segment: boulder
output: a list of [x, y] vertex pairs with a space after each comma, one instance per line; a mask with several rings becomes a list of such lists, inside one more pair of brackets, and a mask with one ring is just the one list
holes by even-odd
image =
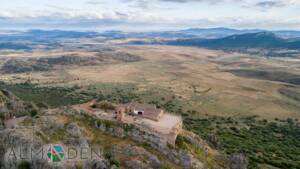
[[243, 153], [235, 153], [231, 155], [229, 161], [229, 165], [230, 169], [247, 169], [248, 164], [248, 160], [245, 154]]
[[71, 124], [67, 125], [66, 130], [69, 135], [73, 137], [80, 137], [82, 133], [81, 134], [81, 130], [79, 126], [75, 123], [69, 123]]
[[147, 167], [156, 168], [162, 168], [163, 166], [162, 162], [158, 159], [158, 157], [144, 149], [145, 148], [135, 146], [127, 145], [125, 146], [118, 146], [114, 147], [113, 152], [113, 153], [116, 157], [119, 154], [123, 154], [127, 156], [127, 157], [131, 157], [135, 158], [135, 157], [144, 159], [145, 160], [144, 162], [149, 166]]
[[150, 167], [146, 164], [138, 160], [129, 160], [131, 161], [126, 161], [125, 164], [129, 169], [154, 169]]
[[109, 164], [106, 160], [100, 159], [93, 159], [95, 160], [88, 161], [84, 164], [83, 168], [86, 169], [109, 169], [111, 168]]

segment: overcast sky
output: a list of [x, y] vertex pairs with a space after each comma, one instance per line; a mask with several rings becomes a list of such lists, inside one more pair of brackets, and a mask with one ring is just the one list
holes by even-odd
[[134, 31], [163, 30], [172, 30], [195, 27], [220, 27], [243, 28], [286, 29], [300, 30], [300, 0], [0, 0], [0, 29], [35, 29], [39, 28], [46, 29], [71, 29], [94, 30], [109, 30], [107, 29]]

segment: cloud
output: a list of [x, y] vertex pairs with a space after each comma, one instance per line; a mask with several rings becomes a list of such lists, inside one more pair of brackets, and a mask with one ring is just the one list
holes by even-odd
[[[300, 5], [300, 0], [117, 0], [122, 4], [119, 6], [113, 6], [114, 3], [102, 0], [82, 0], [82, 2], [75, 5], [70, 5], [56, 4], [49, 1], [46, 3], [44, 8], [32, 8], [24, 9], [13, 6], [4, 10], [0, 10], [0, 29], [6, 26], [16, 27], [20, 26], [33, 27], [48, 27], [59, 28], [63, 27], [74, 28], [103, 28], [120, 27], [119, 29], [124, 27], [132, 29], [149, 29], [155, 27], [173, 28], [196, 27], [217, 27], [219, 26], [251, 28], [279, 28], [286, 27], [286, 29], [300, 27], [299, 19], [290, 19], [299, 16], [297, 15], [286, 14], [290, 17], [277, 12], [281, 10], [275, 10], [268, 13], [262, 13], [266, 10], [271, 10], [275, 8], [279, 9], [293, 5]], [[228, 7], [228, 4], [247, 13], [240, 15], [230, 11], [228, 13], [222, 12], [210, 15], [205, 14], [207, 5], [211, 5], [215, 11]], [[199, 9], [199, 16], [197, 16], [197, 11], [189, 11], [183, 14], [181, 13], [183, 9], [189, 9], [189, 4], [191, 10]], [[104, 5], [98, 5], [95, 8], [86, 4], [95, 5], [104, 3]], [[193, 4], [197, 2], [202, 3], [206, 3], [206, 5]], [[241, 8], [246, 6], [248, 9]], [[185, 7], [181, 9], [182, 5]], [[194, 2], [191, 4], [187, 3]]]
[[131, 2], [146, 3], [157, 2], [155, 3], [159, 2], [163, 2], [178, 3], [184, 3], [199, 2], [203, 2], [211, 4], [215, 4], [223, 2], [235, 2], [244, 1], [242, 0], [122, 0], [125, 2]]
[[284, 7], [288, 5], [289, 4], [282, 1], [261, 1], [263, 2], [259, 2], [255, 4], [255, 7], [262, 8], [262, 9], [266, 9], [275, 8]]
[[85, 2], [87, 3], [85, 4], [94, 5], [105, 4], [105, 2], [97, 0], [90, 0]]
[[283, 7], [298, 4], [300, 4], [300, 1], [298, 0], [124, 0], [122, 1], [129, 2], [136, 2], [142, 4], [148, 4], [151, 2], [161, 2], [180, 3], [190, 3], [194, 2], [205, 3], [213, 5], [220, 4], [240, 4], [241, 6], [261, 8], [269, 9], [271, 8], [278, 7], [276, 8]]
[[154, 6], [154, 4], [146, 0], [134, 0], [136, 1], [132, 0], [126, 0], [124, 1], [130, 2], [134, 2], [133, 6], [132, 4], [131, 7], [136, 8], [144, 9], [144, 10], [153, 8]]
[[206, 2], [212, 4], [213, 4], [226, 1], [227, 0], [159, 0], [162, 1], [169, 2], [182, 3], [197, 2]]
[[95, 30], [103, 30], [116, 29], [140, 31], [143, 30], [155, 30], [180, 29], [188, 27], [217, 27], [221, 26], [224, 27], [247, 28], [284, 29], [289, 29], [287, 28], [295, 29], [300, 27], [300, 22], [295, 18], [279, 19], [281, 18], [265, 17], [215, 17], [208, 18], [188, 19], [178, 18], [175, 16], [172, 18], [157, 17], [149, 15], [126, 13], [116, 11], [102, 14], [90, 13], [91, 14], [55, 13], [42, 16], [34, 16], [23, 18], [14, 18], [0, 15], [0, 25], [5, 25], [6, 27], [15, 28], [21, 27], [31, 29], [35, 28], [48, 29], [50, 28], [55, 29], [72, 29]]

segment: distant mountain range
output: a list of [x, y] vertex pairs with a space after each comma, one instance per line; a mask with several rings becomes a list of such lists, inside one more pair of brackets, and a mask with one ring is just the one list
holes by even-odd
[[209, 39], [216, 38], [226, 37], [227, 36], [240, 34], [251, 33], [260, 32], [264, 30], [253, 29], [251, 30], [245, 29], [247, 30], [240, 30], [228, 28], [219, 27], [221, 28], [194, 28], [183, 30], [178, 31], [178, 33], [179, 33], [196, 37], [201, 38]]
[[257, 29], [245, 29], [241, 30], [221, 27], [217, 28], [194, 28], [182, 30], [174, 31], [166, 31], [144, 32], [134, 32], [112, 31], [99, 32], [83, 31], [75, 31], [53, 30], [31, 30], [24, 32], [17, 32], [6, 34], [0, 34], [0, 40], [24, 40], [41, 39], [74, 38], [89, 38], [101, 36], [102, 37], [117, 39], [128, 38], [197, 38], [210, 39], [221, 38], [233, 35], [237, 35], [250, 33], [267, 32], [271, 32], [280, 37], [285, 39], [296, 38], [300, 38], [300, 31], [269, 31]]
[[225, 37], [233, 35], [237, 35], [250, 33], [267, 32], [271, 32], [275, 34], [277, 36], [286, 39], [296, 38], [300, 38], [300, 31], [288, 31], [290, 30], [284, 31], [286, 30], [280, 31], [268, 31], [260, 29], [245, 29], [241, 30], [228, 28], [218, 27], [220, 28], [194, 28], [175, 31], [169, 31], [147, 32], [134, 32], [112, 31], [108, 31], [100, 33], [99, 35], [102, 36], [113, 38], [195, 38], [212, 39]]
[[8, 42], [6, 43], [0, 42], [0, 50], [2, 49], [17, 50], [30, 50], [31, 48], [27, 45], [20, 43], [14, 43]]
[[179, 39], [171, 41], [167, 41], [166, 44], [168, 45], [191, 46], [205, 47], [209, 48], [218, 49], [224, 49], [257, 48], [271, 48], [294, 49], [300, 49], [300, 39], [284, 39], [277, 36], [274, 33], [270, 32], [259, 32], [255, 33], [249, 33], [237, 35], [233, 35], [222, 38], [212, 39], [197, 39], [199, 38], [191, 39]]
[[97, 36], [99, 36], [99, 33], [95, 32], [83, 32], [73, 31], [53, 30], [28, 30], [30, 31], [22, 32], [16, 32], [12, 34], [0, 34], [0, 39], [1, 41], [20, 40], [31, 40], [29, 41], [36, 40], [45, 40], [49, 39], [68, 38], [83, 38], [81, 37], [91, 38]]
[[197, 38], [210, 39], [221, 38], [233, 35], [238, 35], [250, 33], [267, 32], [271, 32], [275, 34], [277, 36], [286, 39], [296, 38], [300, 38], [300, 31], [269, 31], [258, 29], [244, 29], [242, 30], [226, 28], [221, 27], [219, 28], [194, 28], [176, 31], [169, 31], [147, 32], [134, 32], [112, 31], [108, 31], [100, 33], [99, 35], [102, 36], [110, 38]]
[[201, 28], [195, 28], [178, 31], [179, 32], [183, 34], [186, 34], [193, 35], [200, 38], [219, 38], [228, 36], [233, 35], [237, 35], [250, 33], [267, 32], [271, 32], [275, 34], [275, 35], [279, 37], [288, 39], [293, 38], [300, 38], [300, 31], [288, 31], [290, 30], [284, 31], [286, 30], [278, 31], [268, 31], [260, 29], [241, 29], [243, 30], [233, 29], [220, 27], [218, 28], [209, 28], [205, 29]]
[[197, 28], [175, 31], [147, 32], [129, 32], [117, 31], [95, 32], [64, 31], [62, 30], [32, 30], [24, 32], [17, 32], [6, 34], [0, 34], [0, 49], [18, 49], [29, 50], [34, 45], [38, 45], [43, 44], [48, 47], [55, 46], [55, 47], [59, 46], [61, 39], [76, 38], [90, 38], [101, 37], [107, 39], [118, 39], [133, 38], [142, 39], [131, 44], [144, 44], [143, 39], [153, 39], [148, 43], [173, 45], [205, 47], [209, 48], [230, 50], [234, 49], [257, 48], [265, 48], [269, 49], [273, 48], [280, 49], [300, 49], [300, 31], [267, 31], [256, 29], [249, 29], [241, 30], [219, 27], [221, 28], [209, 28], [207, 29]]

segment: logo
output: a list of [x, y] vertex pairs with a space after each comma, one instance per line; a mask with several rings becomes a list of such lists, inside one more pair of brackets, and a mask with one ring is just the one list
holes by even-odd
[[[24, 144], [25, 145], [19, 144], [21, 145], [15, 146], [17, 147], [9, 146], [5, 152], [4, 158], [4, 162], [9, 161], [14, 161], [18, 160], [23, 161], [28, 161], [40, 159], [43, 160], [48, 160], [48, 162], [56, 163], [72, 161], [94, 159], [101, 159], [103, 156], [103, 152], [102, 148], [96, 146], [86, 147], [69, 147], [57, 144], [52, 144], [44, 145], [40, 147], [33, 147], [32, 145]], [[1, 151], [0, 149], [0, 153], [1, 155]]]
[[60, 145], [50, 145], [49, 149], [48, 150], [47, 155], [51, 162], [61, 162], [64, 158], [64, 150], [62, 146]]

